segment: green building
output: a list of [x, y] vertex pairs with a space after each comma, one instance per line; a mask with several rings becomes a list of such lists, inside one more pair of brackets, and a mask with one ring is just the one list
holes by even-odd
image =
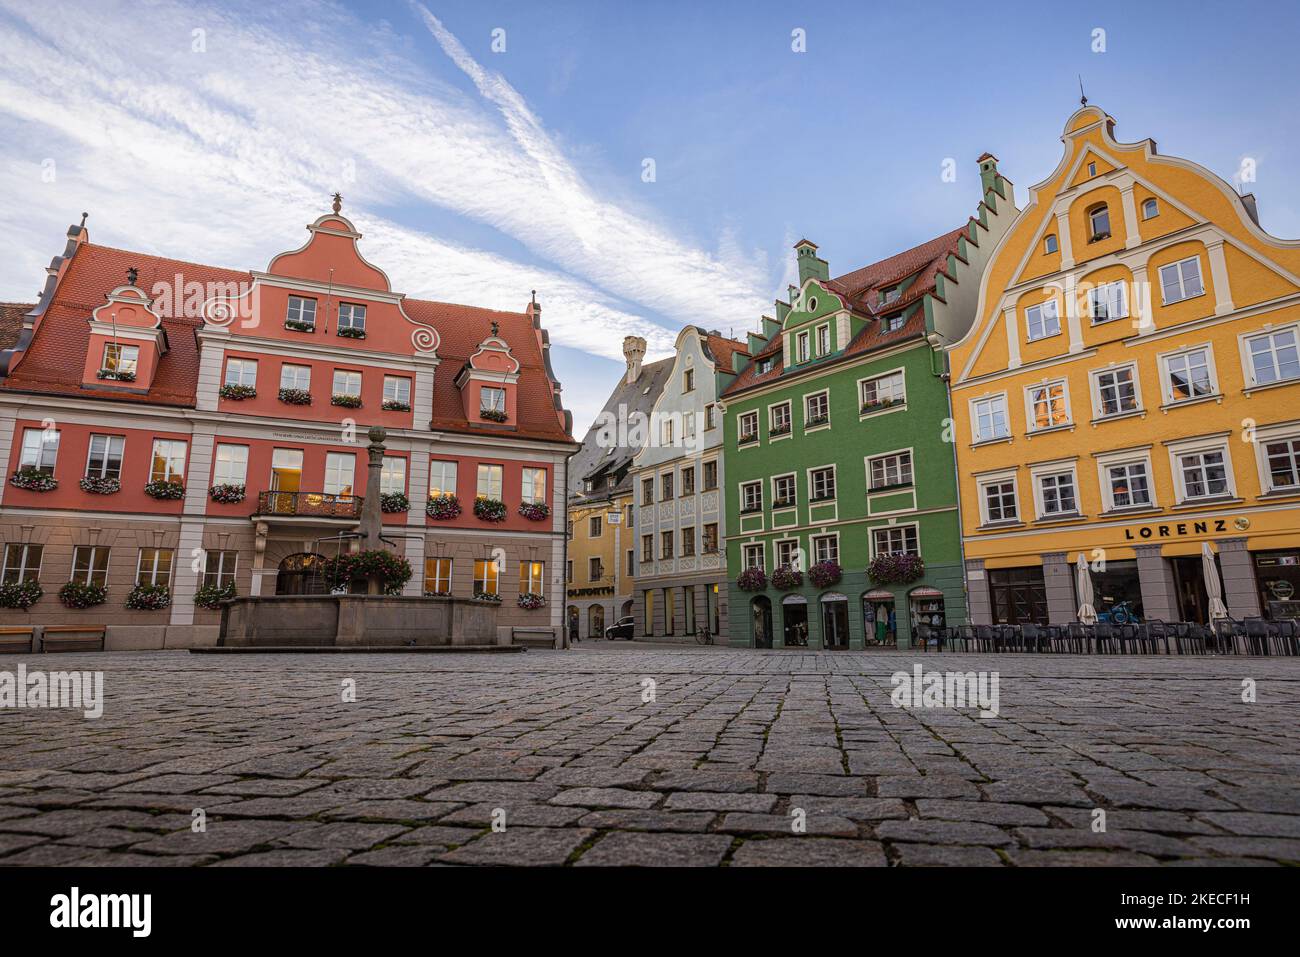
[[726, 551], [729, 575], [730, 644], [754, 647], [860, 648], [875, 643], [908, 647], [920, 624], [960, 624], [966, 620], [957, 490], [944, 347], [962, 337], [974, 318], [982, 269], [1016, 213], [1011, 183], [997, 172], [997, 159], [986, 153], [979, 161], [983, 197], [975, 216], [961, 227], [904, 252], [832, 279], [814, 244], [805, 240], [795, 246], [800, 283], [749, 338], [749, 356], [735, 355], [735, 378], [722, 393], [725, 467]]

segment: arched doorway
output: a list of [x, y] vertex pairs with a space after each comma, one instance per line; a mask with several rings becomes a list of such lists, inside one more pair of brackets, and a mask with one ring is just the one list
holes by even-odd
[[604, 607], [600, 605], [591, 605], [588, 612], [589, 626], [589, 637], [596, 638], [602, 637], [605, 625]]
[[832, 650], [840, 650], [847, 649], [849, 645], [848, 630], [848, 601], [845, 595], [835, 592], [827, 592], [820, 597], [822, 620], [823, 647]]
[[783, 641], [787, 647], [803, 647], [807, 645], [808, 629], [808, 622], [807, 599], [800, 595], [787, 595], [782, 600]]
[[753, 599], [751, 606], [754, 641], [755, 648], [772, 648], [772, 612], [770, 599], [761, 595]]
[[894, 646], [896, 642], [897, 626], [893, 594], [887, 590], [877, 589], [865, 593], [862, 597], [863, 628], [866, 645]]
[[297, 553], [288, 556], [280, 562], [278, 568], [275, 595], [319, 595], [326, 594], [328, 590], [319, 572], [323, 557], [314, 553]]

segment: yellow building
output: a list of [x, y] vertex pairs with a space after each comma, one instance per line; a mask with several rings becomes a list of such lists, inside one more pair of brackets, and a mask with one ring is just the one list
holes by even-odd
[[614, 625], [618, 618], [632, 615], [633, 569], [624, 555], [632, 548], [632, 533], [626, 528], [633, 511], [630, 487], [613, 494], [594, 494], [591, 498], [575, 500], [569, 506], [569, 540], [568, 544], [566, 628], [571, 639], [576, 632], [578, 639], [601, 638], [606, 627]]
[[1191, 161], [1158, 155], [1154, 141], [1119, 143], [1113, 137], [1114, 120], [1086, 104], [1065, 124], [1063, 160], [1047, 179], [1031, 189], [1028, 203], [999, 243], [983, 275], [976, 322], [964, 339], [950, 347], [952, 399], [971, 618], [973, 622], [1074, 621], [1078, 608], [1073, 564], [1081, 552], [1091, 565], [1098, 612], [1124, 604], [1148, 620], [1207, 620], [1207, 597], [1201, 552], [1206, 542], [1216, 556], [1227, 610], [1233, 618], [1260, 615], [1297, 617], [1300, 605], [1300, 242], [1274, 239], [1259, 226], [1254, 199]]

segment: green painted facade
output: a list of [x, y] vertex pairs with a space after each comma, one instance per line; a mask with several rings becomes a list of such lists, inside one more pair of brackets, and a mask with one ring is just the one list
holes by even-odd
[[[781, 322], [766, 321], [767, 343], [780, 336], [791, 363], [776, 377], [724, 397], [727, 557], [731, 586], [731, 644], [766, 647], [764, 601], [770, 604], [770, 646], [782, 647], [804, 637], [797, 625], [805, 621], [807, 646], [860, 648], [872, 640], [904, 647], [913, 639], [916, 621], [957, 625], [966, 622], [954, 461], [943, 351], [928, 342], [930, 295], [915, 300], [899, 317], [903, 322], [924, 314], [905, 338], [894, 337], [868, 352], [845, 355], [843, 349], [869, 325], [887, 320], [853, 311], [826, 284], [826, 266], [810, 243], [797, 246], [802, 286], [792, 292], [792, 306], [777, 305]], [[926, 566], [922, 578], [903, 584], [875, 583], [867, 575], [874, 554], [914, 542]], [[781, 592], [771, 584], [771, 574], [793, 546], [801, 550], [804, 586]], [[806, 570], [832, 549], [842, 569], [842, 580], [823, 589], [812, 585]], [[763, 592], [742, 591], [735, 582], [758, 548], [770, 583]], [[877, 383], [865, 396], [902, 389], [901, 401], [864, 409], [864, 381]], [[745, 486], [760, 482], [761, 508], [755, 509]], [[833, 496], [815, 499], [829, 491], [822, 469], [833, 469]], [[817, 422], [822, 392], [827, 398], [827, 422]], [[741, 431], [756, 423], [756, 438], [741, 442]], [[781, 406], [789, 404], [789, 430], [784, 432]], [[910, 477], [901, 473], [900, 454], [909, 457]], [[908, 280], [902, 281], [900, 300], [907, 301]], [[881, 476], [872, 481], [873, 459]], [[938, 599], [942, 601], [942, 618], [936, 619]], [[808, 358], [802, 359], [806, 334]]]

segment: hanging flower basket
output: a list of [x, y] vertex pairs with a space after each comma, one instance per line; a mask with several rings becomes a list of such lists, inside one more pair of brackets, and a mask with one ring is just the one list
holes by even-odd
[[360, 408], [362, 404], [362, 400], [360, 396], [341, 394], [334, 394], [331, 398], [331, 405], [347, 408]]
[[311, 405], [311, 395], [308, 390], [292, 388], [281, 388], [278, 393], [278, 397], [281, 402], [293, 405]]
[[233, 581], [223, 586], [205, 585], [197, 590], [194, 597], [194, 604], [198, 607], [210, 610], [218, 610], [221, 601], [236, 598], [236, 590]]
[[524, 502], [519, 505], [517, 510], [520, 515], [526, 519], [532, 521], [543, 521], [548, 518], [550, 512], [549, 508], [545, 503], [539, 502]]
[[868, 568], [867, 572], [872, 581], [884, 584], [907, 584], [923, 577], [925, 570], [924, 562], [921, 556], [912, 554], [882, 554], [873, 559]]
[[366, 338], [366, 334], [363, 329], [351, 327], [340, 327], [337, 331], [338, 337], [353, 339], [362, 339]]
[[134, 382], [136, 378], [136, 372], [124, 370], [100, 369], [96, 374], [98, 379], [105, 380], [127, 382]]
[[159, 610], [167, 608], [171, 603], [170, 588], [164, 584], [157, 584], [139, 583], [131, 590], [126, 600], [126, 608], [132, 610]]
[[314, 323], [300, 320], [290, 319], [286, 319], [284, 326], [287, 329], [300, 332], [314, 332]]
[[771, 578], [771, 583], [774, 588], [784, 591], [801, 587], [804, 581], [802, 571], [794, 568], [790, 565], [786, 564], [775, 569]]
[[737, 579], [737, 586], [744, 591], [754, 592], [764, 590], [767, 585], [767, 576], [761, 568], [752, 567], [744, 570]]
[[809, 569], [809, 580], [816, 588], [825, 588], [840, 582], [842, 575], [842, 568], [837, 562], [827, 560], [815, 563]]
[[246, 493], [246, 486], [244, 485], [222, 483], [212, 486], [209, 493], [213, 501], [222, 504], [236, 504], [244, 500]]
[[178, 500], [183, 498], [185, 494], [184, 483], [166, 480], [155, 480], [146, 484], [144, 490], [146, 494], [156, 499], [167, 500]]
[[229, 384], [225, 384], [220, 388], [219, 393], [220, 397], [231, 400], [237, 401], [256, 397], [257, 393], [255, 388], [251, 386]]
[[382, 404], [383, 411], [404, 412], [409, 412], [411, 408], [410, 404], [401, 400], [391, 399], [385, 399]]
[[82, 609], [96, 606], [105, 603], [107, 595], [107, 587], [92, 583], [68, 582], [61, 589], [58, 596], [61, 603], [71, 609]]
[[532, 610], [539, 609], [545, 606], [546, 602], [542, 595], [530, 592], [519, 594], [517, 601], [518, 607], [528, 610]]
[[321, 575], [332, 588], [345, 588], [353, 582], [367, 579], [373, 574], [380, 578], [384, 594], [393, 595], [399, 594], [412, 575], [412, 569], [408, 560], [384, 549], [374, 549], [354, 553], [342, 554], [334, 558], [326, 558], [320, 563]]
[[112, 477], [86, 476], [79, 480], [79, 487], [85, 492], [104, 495], [116, 493], [121, 489], [120, 479]]
[[463, 512], [456, 495], [448, 493], [442, 495], [430, 496], [426, 505], [426, 515], [436, 520], [448, 520], [456, 518]]
[[43, 590], [37, 581], [25, 581], [20, 583], [8, 583], [0, 585], [0, 607], [25, 610], [35, 604], [43, 595]]
[[473, 595], [473, 600], [493, 604], [500, 604], [502, 600], [500, 594], [490, 593], [478, 593]]
[[409, 510], [409, 499], [405, 494], [398, 492], [381, 493], [381, 511], [387, 513], [401, 513]]
[[37, 492], [48, 492], [57, 488], [58, 483], [52, 474], [44, 472], [34, 467], [29, 466], [18, 469], [12, 476], [10, 482], [14, 487]]
[[480, 411], [480, 418], [488, 421], [500, 423], [505, 423], [508, 417], [506, 411], [491, 409], [484, 409]]
[[505, 504], [497, 499], [481, 497], [476, 498], [473, 509], [476, 517], [483, 521], [492, 522], [503, 522], [507, 516], [507, 510]]

